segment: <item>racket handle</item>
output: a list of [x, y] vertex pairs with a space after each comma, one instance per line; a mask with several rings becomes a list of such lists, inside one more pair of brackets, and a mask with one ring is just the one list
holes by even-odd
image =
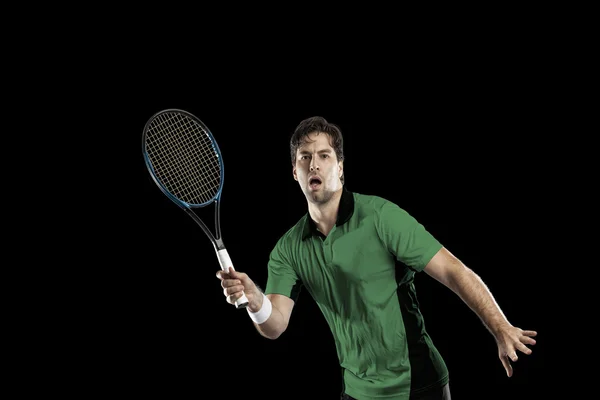
[[[235, 270], [231, 260], [226, 249], [222, 249], [217, 251], [218, 259], [222, 270], [227, 272], [228, 268]], [[248, 300], [244, 293], [240, 298], [236, 300], [235, 305], [237, 309], [245, 308], [248, 304]]]

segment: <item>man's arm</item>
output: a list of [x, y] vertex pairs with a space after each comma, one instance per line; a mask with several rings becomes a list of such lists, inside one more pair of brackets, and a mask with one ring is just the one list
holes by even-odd
[[427, 264], [424, 271], [457, 294], [478, 316], [497, 341], [498, 349], [498, 355], [509, 377], [512, 376], [512, 368], [508, 360], [517, 361], [516, 349], [528, 355], [533, 352], [525, 344], [533, 345], [537, 342], [531, 338], [538, 334], [534, 331], [525, 331], [511, 325], [501, 310], [488, 288], [478, 275], [466, 266], [446, 249], [442, 248]]
[[[260, 324], [253, 322], [258, 332], [263, 336], [272, 340], [276, 339], [287, 329], [293, 308], [295, 304], [293, 300], [286, 296], [278, 294], [270, 294], [265, 296], [271, 303], [271, 313], [267, 320]], [[258, 305], [249, 307], [250, 312], [258, 312], [264, 305], [264, 297]]]
[[429, 262], [424, 269], [425, 272], [456, 293], [480, 318], [484, 324], [490, 331], [495, 336], [501, 326], [509, 324], [507, 319], [501, 310], [487, 287], [480, 277], [467, 267], [457, 258], [449, 252], [446, 248], [442, 248]]
[[278, 294], [270, 294], [265, 296], [261, 290], [246, 273], [241, 272], [230, 269], [228, 273], [221, 271], [217, 271], [216, 276], [221, 282], [228, 304], [234, 304], [236, 300], [244, 294], [248, 297], [248, 310], [251, 316], [260, 321], [260, 323], [253, 321], [256, 328], [261, 335], [270, 339], [277, 339], [287, 328], [295, 302], [291, 298]]

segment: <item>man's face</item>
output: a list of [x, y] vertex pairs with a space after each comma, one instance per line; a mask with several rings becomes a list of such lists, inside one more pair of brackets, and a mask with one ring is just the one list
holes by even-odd
[[343, 171], [343, 163], [337, 161], [335, 150], [331, 147], [329, 134], [321, 133], [310, 133], [304, 143], [297, 151], [295, 164], [293, 168], [294, 179], [298, 181], [301, 189], [309, 201], [316, 203], [326, 203], [333, 195], [337, 191], [342, 187], [341, 178]]

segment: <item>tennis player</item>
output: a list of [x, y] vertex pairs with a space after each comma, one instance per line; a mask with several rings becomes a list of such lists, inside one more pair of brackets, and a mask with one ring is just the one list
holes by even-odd
[[498, 355], [509, 377], [514, 373], [510, 361], [517, 362], [519, 352], [529, 355], [533, 351], [526, 345], [534, 345], [537, 332], [516, 328], [507, 319], [482, 280], [447, 249], [413, 217], [394, 203], [380, 197], [351, 192], [344, 186], [343, 141], [341, 130], [321, 117], [313, 117], [300, 122], [292, 136], [290, 144], [293, 174], [307, 200], [308, 212], [278, 240], [270, 255], [266, 288], [263, 292], [245, 273], [238, 271], [218, 272], [227, 302], [233, 304], [244, 291], [249, 301], [248, 313], [259, 333], [267, 338], [277, 339], [288, 327], [294, 305], [302, 288], [306, 288], [322, 312], [333, 334], [339, 360], [343, 373], [343, 387], [341, 399], [369, 400], [450, 399], [449, 374], [446, 364], [427, 333], [416, 297], [414, 278], [416, 273], [423, 271], [455, 292], [477, 315], [495, 338], [498, 348]]

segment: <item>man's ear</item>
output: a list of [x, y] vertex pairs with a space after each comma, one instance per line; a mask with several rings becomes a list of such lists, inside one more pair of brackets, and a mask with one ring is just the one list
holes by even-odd
[[298, 179], [295, 164], [293, 167], [293, 174], [294, 180], [298, 181]]
[[338, 164], [338, 175], [340, 179], [343, 175], [344, 170], [343, 167], [343, 161], [340, 161]]

